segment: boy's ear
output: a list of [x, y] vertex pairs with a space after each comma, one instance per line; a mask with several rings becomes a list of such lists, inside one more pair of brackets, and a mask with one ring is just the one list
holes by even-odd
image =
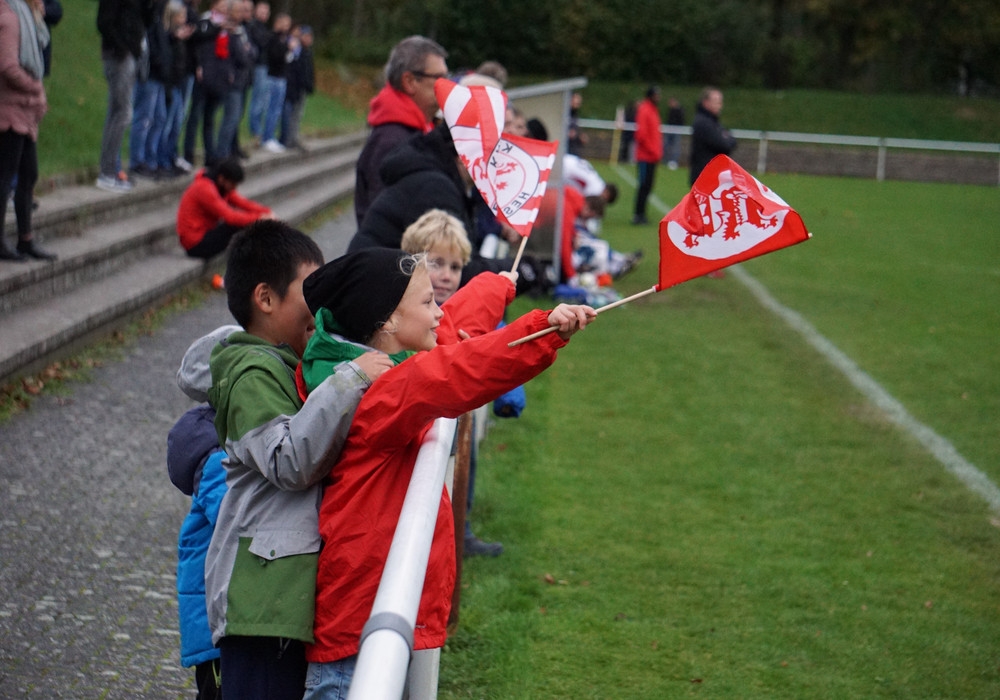
[[271, 314], [274, 304], [278, 301], [274, 292], [267, 283], [259, 283], [254, 289], [252, 295], [252, 300], [253, 306], [263, 314]]

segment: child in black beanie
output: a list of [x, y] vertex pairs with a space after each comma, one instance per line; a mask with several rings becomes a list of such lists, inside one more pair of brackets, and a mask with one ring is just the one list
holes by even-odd
[[[304, 354], [301, 373], [308, 391], [338, 362], [371, 348], [388, 353], [398, 364], [374, 382], [357, 408], [343, 452], [326, 480], [320, 515], [320, 532], [323, 542], [317, 580], [315, 642], [306, 649], [310, 666], [305, 699], [346, 697], [364, 625], [372, 605], [421, 442], [435, 418], [460, 416], [543, 372], [570, 337], [597, 317], [591, 307], [560, 305], [550, 312], [535, 309], [500, 330], [494, 330], [515, 293], [513, 274], [480, 273], [439, 309], [423, 258], [392, 249], [369, 248], [342, 257], [317, 270], [304, 283], [305, 300], [317, 314], [317, 329]], [[413, 649], [443, 647], [455, 578], [455, 555], [452, 510], [447, 490], [443, 488], [417, 619]], [[524, 336], [554, 326], [559, 331], [510, 349], [507, 344]]]

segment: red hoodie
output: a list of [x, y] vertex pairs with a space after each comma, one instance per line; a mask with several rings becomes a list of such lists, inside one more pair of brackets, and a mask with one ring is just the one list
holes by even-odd
[[389, 123], [400, 124], [407, 127], [427, 133], [432, 127], [421, 109], [410, 96], [386, 84], [375, 97], [371, 100], [367, 120], [369, 126], [374, 127]]
[[182, 195], [177, 214], [176, 227], [183, 249], [189, 250], [202, 241], [208, 231], [223, 222], [235, 226], [244, 227], [258, 220], [262, 215], [270, 213], [270, 209], [261, 204], [243, 197], [234, 190], [223, 197], [215, 181], [205, 175], [205, 170], [201, 170]]

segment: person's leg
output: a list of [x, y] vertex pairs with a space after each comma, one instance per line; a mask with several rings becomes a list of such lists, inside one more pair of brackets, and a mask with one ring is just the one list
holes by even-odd
[[8, 203], [8, 197], [19, 166], [23, 144], [23, 136], [11, 130], [0, 133], [0, 193], [3, 193], [0, 197], [0, 260], [15, 261], [25, 260], [23, 256], [8, 245], [4, 239], [5, 220]]
[[207, 260], [225, 251], [231, 239], [241, 228], [225, 223], [221, 223], [208, 231], [200, 242], [187, 251], [187, 256]]
[[196, 142], [199, 126], [202, 120], [204, 109], [204, 91], [201, 83], [194, 81], [192, 87], [189, 113], [185, 128], [183, 151], [183, 157], [189, 163], [194, 164]]
[[221, 684], [220, 663], [219, 659], [215, 659], [197, 665], [195, 669], [196, 684], [198, 691], [196, 700], [221, 700], [222, 695]]
[[269, 86], [267, 66], [259, 65], [254, 68], [252, 93], [249, 114], [249, 128], [253, 136], [259, 139], [263, 131], [263, 126], [269, 100], [268, 90]]
[[292, 144], [290, 137], [292, 110], [293, 105], [287, 98], [283, 103], [281, 111], [281, 115], [279, 121], [278, 136], [278, 140], [283, 146], [288, 147]]
[[159, 170], [159, 148], [161, 140], [168, 127], [167, 122], [166, 89], [163, 83], [150, 80], [150, 84], [154, 93], [152, 100], [151, 122], [147, 138], [143, 161], [152, 171]]
[[[496, 557], [503, 553], [503, 545], [498, 542], [485, 542], [476, 536], [471, 526], [471, 514], [475, 491], [475, 487], [478, 458], [478, 440], [472, 439], [470, 447], [468, 482], [463, 552], [465, 556], [487, 556]], [[477, 432], [476, 424], [477, 418], [473, 415], [473, 435]]]
[[129, 142], [129, 167], [133, 170], [137, 169], [145, 175], [145, 169], [151, 164], [146, 161], [146, 155], [150, 132], [152, 128], [153, 114], [155, 108], [156, 88], [149, 80], [135, 83], [133, 90], [133, 111]]
[[284, 97], [286, 85], [286, 81], [281, 78], [275, 78], [269, 77], [269, 101], [267, 114], [261, 138], [263, 142], [271, 141], [275, 140], [275, 136], [284, 102]]
[[33, 238], [32, 223], [31, 219], [33, 207], [33, 190], [38, 178], [37, 143], [28, 136], [23, 136], [23, 141], [18, 172], [18, 182], [14, 195], [14, 205], [16, 217], [18, 234], [17, 251], [33, 258], [44, 260], [56, 260], [56, 255], [39, 247]]
[[207, 167], [217, 162], [216, 144], [215, 121], [216, 115], [222, 105], [222, 101], [220, 97], [211, 94], [207, 91], [203, 91], [202, 135], [204, 154], [204, 163]]
[[136, 60], [130, 54], [120, 61], [107, 53], [104, 57], [104, 71], [108, 86], [108, 107], [102, 137], [100, 161], [100, 175], [116, 179], [119, 170], [121, 146], [132, 115], [132, 96], [136, 73]]
[[233, 154], [233, 146], [238, 129], [242, 105], [242, 90], [235, 89], [230, 91], [224, 96], [221, 123], [216, 144], [216, 159], [221, 161]]
[[159, 169], [166, 171], [174, 169], [177, 156], [177, 146], [183, 123], [184, 111], [184, 104], [183, 91], [178, 87], [169, 87], [165, 95], [165, 99], [166, 114], [164, 118], [164, 128], [157, 147], [157, 165]]
[[304, 113], [306, 99], [304, 96], [290, 104], [289, 123], [287, 137], [283, 131], [283, 137], [287, 139], [282, 142], [287, 146], [292, 147], [301, 147], [300, 136], [299, 137], [301, 121]]
[[272, 700], [302, 700], [305, 690], [307, 666], [304, 644], [300, 641], [271, 637], [224, 637], [219, 644], [221, 654], [222, 700], [254, 700], [258, 698]]
[[247, 112], [250, 98], [250, 89], [248, 87], [241, 90], [241, 99], [239, 115], [238, 115], [231, 148], [231, 153], [241, 158], [248, 157], [241, 147], [240, 140], [240, 126]]
[[638, 187], [636, 193], [634, 212], [633, 223], [645, 223], [646, 217], [646, 201], [650, 192], [650, 172], [653, 167], [651, 163], [641, 161], [637, 163]]
[[302, 700], [346, 700], [357, 662], [357, 655], [339, 661], [324, 663], [309, 663], [305, 683], [305, 694]]

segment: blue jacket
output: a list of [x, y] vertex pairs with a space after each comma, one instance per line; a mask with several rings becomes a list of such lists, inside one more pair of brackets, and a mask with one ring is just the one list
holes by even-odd
[[205, 594], [205, 559], [218, 516], [219, 508], [226, 489], [226, 473], [222, 463], [226, 453], [219, 446], [214, 423], [215, 411], [205, 404], [191, 409], [178, 420], [168, 437], [167, 461], [172, 480], [174, 475], [187, 474], [193, 487], [191, 508], [181, 527], [178, 542], [177, 586], [181, 643], [181, 664], [190, 667], [219, 657], [220, 651], [213, 645], [208, 621]]

